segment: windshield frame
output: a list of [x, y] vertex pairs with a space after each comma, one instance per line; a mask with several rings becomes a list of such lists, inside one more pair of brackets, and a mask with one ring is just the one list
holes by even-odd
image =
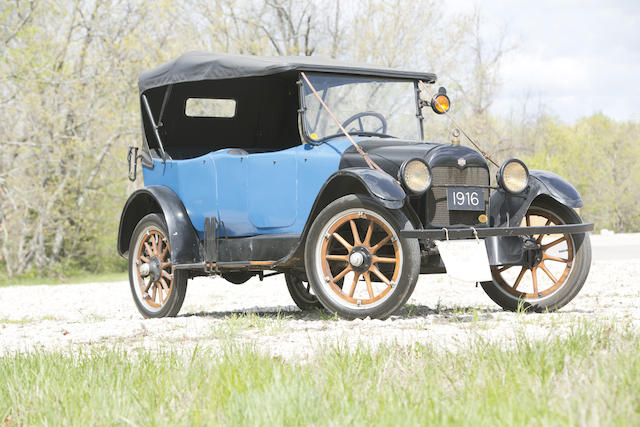
[[[392, 78], [382, 78], [377, 76], [345, 74], [337, 73], [327, 73], [316, 72], [312, 73], [306, 73], [307, 76], [320, 75], [334, 76], [338, 78], [342, 77], [356, 79], [365, 79], [369, 78], [378, 81], [401, 82], [412, 82], [414, 87], [414, 98], [418, 130], [418, 134], [420, 141], [424, 141], [423, 118], [420, 100], [420, 91], [418, 81], [414, 79]], [[345, 135], [342, 133], [329, 135], [319, 139], [312, 139], [308, 127], [309, 123], [306, 116], [307, 112], [307, 108], [305, 100], [305, 83], [300, 74], [297, 82], [299, 90], [299, 96], [298, 123], [301, 139], [303, 144], [319, 145], [329, 140]], [[399, 139], [394, 136], [388, 136], [387, 139]], [[354, 136], [362, 136], [355, 133]]]

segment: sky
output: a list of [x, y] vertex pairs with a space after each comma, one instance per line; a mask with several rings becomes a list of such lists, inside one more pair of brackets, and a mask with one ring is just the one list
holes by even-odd
[[640, 0], [577, 1], [573, 0], [511, 0], [447, 0], [444, 4], [445, 14], [471, 12], [477, 6], [485, 20], [488, 37], [494, 37], [497, 28], [505, 28], [510, 39], [517, 46], [502, 62], [502, 86], [493, 108], [495, 114], [506, 115], [513, 111], [521, 111], [526, 101], [527, 111], [536, 111], [540, 108], [556, 115], [568, 124], [578, 118], [601, 112], [617, 120], [640, 120]]

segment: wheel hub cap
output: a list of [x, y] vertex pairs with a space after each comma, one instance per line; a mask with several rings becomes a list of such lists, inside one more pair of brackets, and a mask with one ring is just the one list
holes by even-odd
[[371, 253], [365, 247], [361, 246], [355, 246], [351, 251], [349, 258], [349, 262], [354, 271], [359, 272], [363, 272], [369, 270], [371, 265], [372, 261]]
[[157, 256], [153, 256], [148, 264], [148, 274], [154, 282], [159, 280], [160, 276], [161, 276], [162, 270], [160, 262]]
[[355, 252], [351, 254], [350, 258], [350, 262], [352, 266], [357, 267], [361, 266], [364, 261], [364, 258], [361, 253], [357, 252]]

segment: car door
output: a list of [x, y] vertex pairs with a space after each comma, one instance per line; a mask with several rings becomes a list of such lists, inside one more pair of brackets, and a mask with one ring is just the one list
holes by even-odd
[[262, 232], [277, 232], [279, 228], [291, 226], [296, 221], [298, 196], [297, 187], [297, 162], [294, 148], [276, 152], [252, 154], [248, 156], [247, 168], [248, 178], [247, 197], [249, 217], [250, 222]]
[[216, 156], [217, 196], [219, 215], [229, 236], [245, 236], [268, 233], [276, 233], [295, 223], [297, 211], [297, 169], [295, 152], [288, 150], [269, 153], [235, 154], [235, 150], [229, 150]]

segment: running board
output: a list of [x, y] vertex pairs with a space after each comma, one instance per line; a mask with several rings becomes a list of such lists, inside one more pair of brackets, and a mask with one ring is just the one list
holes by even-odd
[[235, 261], [231, 262], [204, 263], [182, 264], [178, 264], [173, 266], [174, 269], [179, 270], [203, 270], [212, 274], [216, 269], [220, 270], [224, 270], [244, 268], [253, 268], [262, 267], [259, 269], [268, 269], [274, 265], [277, 261]]

